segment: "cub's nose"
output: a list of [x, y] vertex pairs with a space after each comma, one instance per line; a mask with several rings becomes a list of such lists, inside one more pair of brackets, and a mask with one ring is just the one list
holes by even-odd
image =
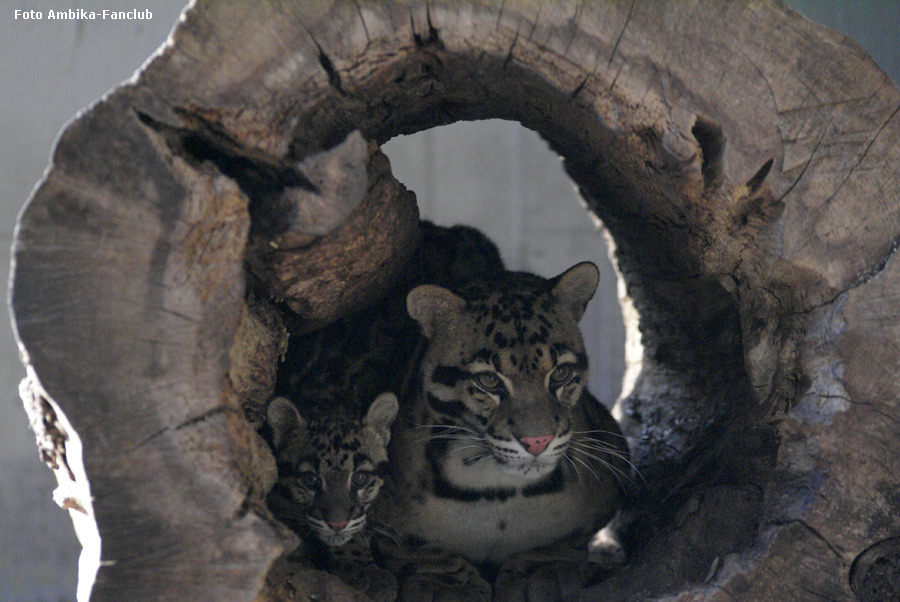
[[336, 532], [338, 532], [344, 529], [348, 523], [346, 522], [328, 522], [329, 527]]
[[532, 455], [536, 456], [542, 453], [554, 438], [551, 434], [547, 436], [531, 437], [523, 437], [519, 440], [525, 449]]

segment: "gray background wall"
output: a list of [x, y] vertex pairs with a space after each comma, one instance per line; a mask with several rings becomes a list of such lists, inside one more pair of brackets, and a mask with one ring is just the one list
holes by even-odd
[[[593, 357], [596, 394], [607, 403], [616, 400], [622, 366], [622, 334], [613, 275], [598, 242], [602, 239], [585, 215], [555, 157], [535, 134], [509, 122], [452, 125], [392, 141], [385, 147], [398, 177], [418, 194], [424, 215], [440, 223], [468, 223], [479, 226], [497, 241], [509, 266], [551, 276], [579, 260], [590, 259], [603, 264], [603, 279], [608, 285], [598, 296], [584, 322]], [[136, 3], [129, 0], [13, 1], [0, 1], [0, 236], [0, 263], [6, 266], [16, 215], [45, 168], [56, 133], [75, 113], [134, 72], [165, 39], [180, 12], [183, 0], [158, 0]], [[16, 388], [24, 373], [8, 322], [0, 319], [0, 602], [66, 602], [74, 600], [79, 548], [66, 513], [55, 507], [50, 496], [56, 482], [39, 461]], [[839, 29], [864, 45], [894, 80], [900, 82], [900, 4], [894, 0], [794, 0], [788, 3], [814, 20]], [[15, 8], [44, 10], [53, 9], [151, 8], [154, 15], [151, 21], [129, 22], [14, 21]]]

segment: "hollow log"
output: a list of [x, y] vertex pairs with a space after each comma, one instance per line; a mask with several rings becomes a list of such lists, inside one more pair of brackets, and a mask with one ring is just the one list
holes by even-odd
[[[87, 527], [80, 600], [255, 600], [273, 563], [296, 540], [268, 514], [259, 493], [272, 483], [272, 464], [245, 410], [265, 396], [285, 326], [248, 301], [260, 273], [255, 235], [270, 241], [284, 232], [263, 226], [291, 187], [322, 191], [303, 169], [341, 146], [354, 130], [373, 143], [458, 120], [507, 118], [539, 132], [558, 153], [589, 209], [609, 230], [643, 350], [636, 381], [616, 407], [638, 469], [621, 533], [631, 562], [575, 597], [579, 600], [886, 600], [900, 596], [900, 478], [894, 468], [900, 452], [900, 267], [899, 90], [856, 43], [773, 2], [438, 2], [200, 2], [188, 9], [168, 44], [138, 75], [73, 121], [57, 142], [50, 168], [23, 211], [16, 234], [11, 305], [30, 380], [22, 388], [45, 460], [71, 485], [65, 498]], [[307, 216], [304, 231], [325, 238], [352, 221], [352, 199], [340, 210]], [[297, 588], [271, 581], [261, 599], [286, 599], [319, 580], [291, 572]], [[364, 219], [352, 228], [354, 242], [374, 234], [384, 257], [403, 257], [393, 237], [368, 233]], [[377, 296], [389, 277], [375, 264], [364, 267], [372, 281], [354, 294]], [[344, 287], [351, 252], [318, 273]], [[336, 599], [352, 595], [331, 582], [315, 594]], [[402, 190], [394, 186], [385, 207], [400, 207]], [[272, 299], [284, 295], [263, 277]], [[323, 257], [297, 262], [317, 269]]]

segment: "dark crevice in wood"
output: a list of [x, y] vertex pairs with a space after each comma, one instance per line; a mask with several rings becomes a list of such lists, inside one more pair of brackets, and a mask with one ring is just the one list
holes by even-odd
[[631, 20], [636, 0], [632, 0], [625, 21], [619, 34], [617, 37], [608, 61], [607, 63], [607, 67], [611, 66], [623, 37]]
[[251, 200], [250, 209], [254, 231], [265, 236], [276, 236], [289, 226], [279, 202], [285, 189], [298, 188], [317, 194], [316, 186], [293, 167], [274, 163], [268, 163], [242, 155], [234, 143], [213, 132], [177, 129], [162, 123], [142, 112], [137, 112], [138, 118], [143, 124], [162, 135], [172, 152], [199, 166], [206, 162], [213, 164], [221, 173], [234, 180]]
[[345, 93], [342, 87], [340, 74], [334, 66], [331, 60], [318, 43], [313, 40], [318, 50], [318, 59], [319, 63], [327, 75], [331, 86], [340, 93]]
[[821, 146], [832, 125], [832, 121], [829, 121], [826, 127], [821, 128], [821, 133], [803, 166], [801, 172], [779, 197], [779, 201], [782, 201], [791, 194], [791, 193], [800, 182], [812, 163], [814, 158]]
[[145, 446], [155, 439], [166, 433], [178, 431], [195, 425], [215, 416], [225, 413], [237, 413], [243, 417], [243, 411], [238, 409], [221, 406], [210, 409], [197, 416], [192, 417], [180, 423], [162, 428], [146, 437], [128, 450], [131, 452], [135, 451]]
[[703, 175], [705, 187], [709, 190], [717, 188], [721, 183], [724, 176], [724, 155], [726, 144], [724, 133], [720, 126], [704, 118], [697, 117], [691, 131], [700, 146], [702, 156], [701, 171]]
[[590, 75], [586, 75], [573, 90], [569, 95], [571, 99], [575, 99], [590, 79]]
[[432, 46], [436, 48], [443, 48], [443, 44], [440, 38], [439, 31], [434, 25], [432, 19], [430, 2], [426, 2], [425, 6], [426, 14], [426, 20], [428, 27], [428, 34], [427, 38], [416, 37], [415, 39], [417, 46], [421, 47], [426, 46]]
[[750, 193], [753, 194], [757, 192], [770, 172], [774, 163], [774, 159], [770, 159], [763, 164], [763, 165], [751, 179], [747, 183], [747, 187]]

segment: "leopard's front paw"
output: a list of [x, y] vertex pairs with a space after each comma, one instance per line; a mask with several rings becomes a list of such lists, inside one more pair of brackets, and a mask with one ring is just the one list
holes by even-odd
[[373, 602], [396, 602], [398, 591], [398, 583], [393, 574], [386, 570], [373, 564], [368, 564], [349, 567], [345, 566], [335, 573], [347, 584], [366, 595]]
[[400, 594], [399, 602], [490, 602], [491, 598], [490, 586], [483, 580], [478, 585], [451, 583], [431, 575], [422, 575], [409, 578], [403, 584]]
[[578, 591], [586, 584], [593, 567], [586, 561], [560, 561], [551, 563], [538, 565], [529, 564], [506, 566], [499, 572], [495, 585], [495, 602], [557, 602]]
[[451, 570], [431, 571], [424, 567], [402, 580], [399, 602], [491, 602], [491, 588], [489, 583], [482, 578], [474, 568], [460, 560], [459, 564]]

